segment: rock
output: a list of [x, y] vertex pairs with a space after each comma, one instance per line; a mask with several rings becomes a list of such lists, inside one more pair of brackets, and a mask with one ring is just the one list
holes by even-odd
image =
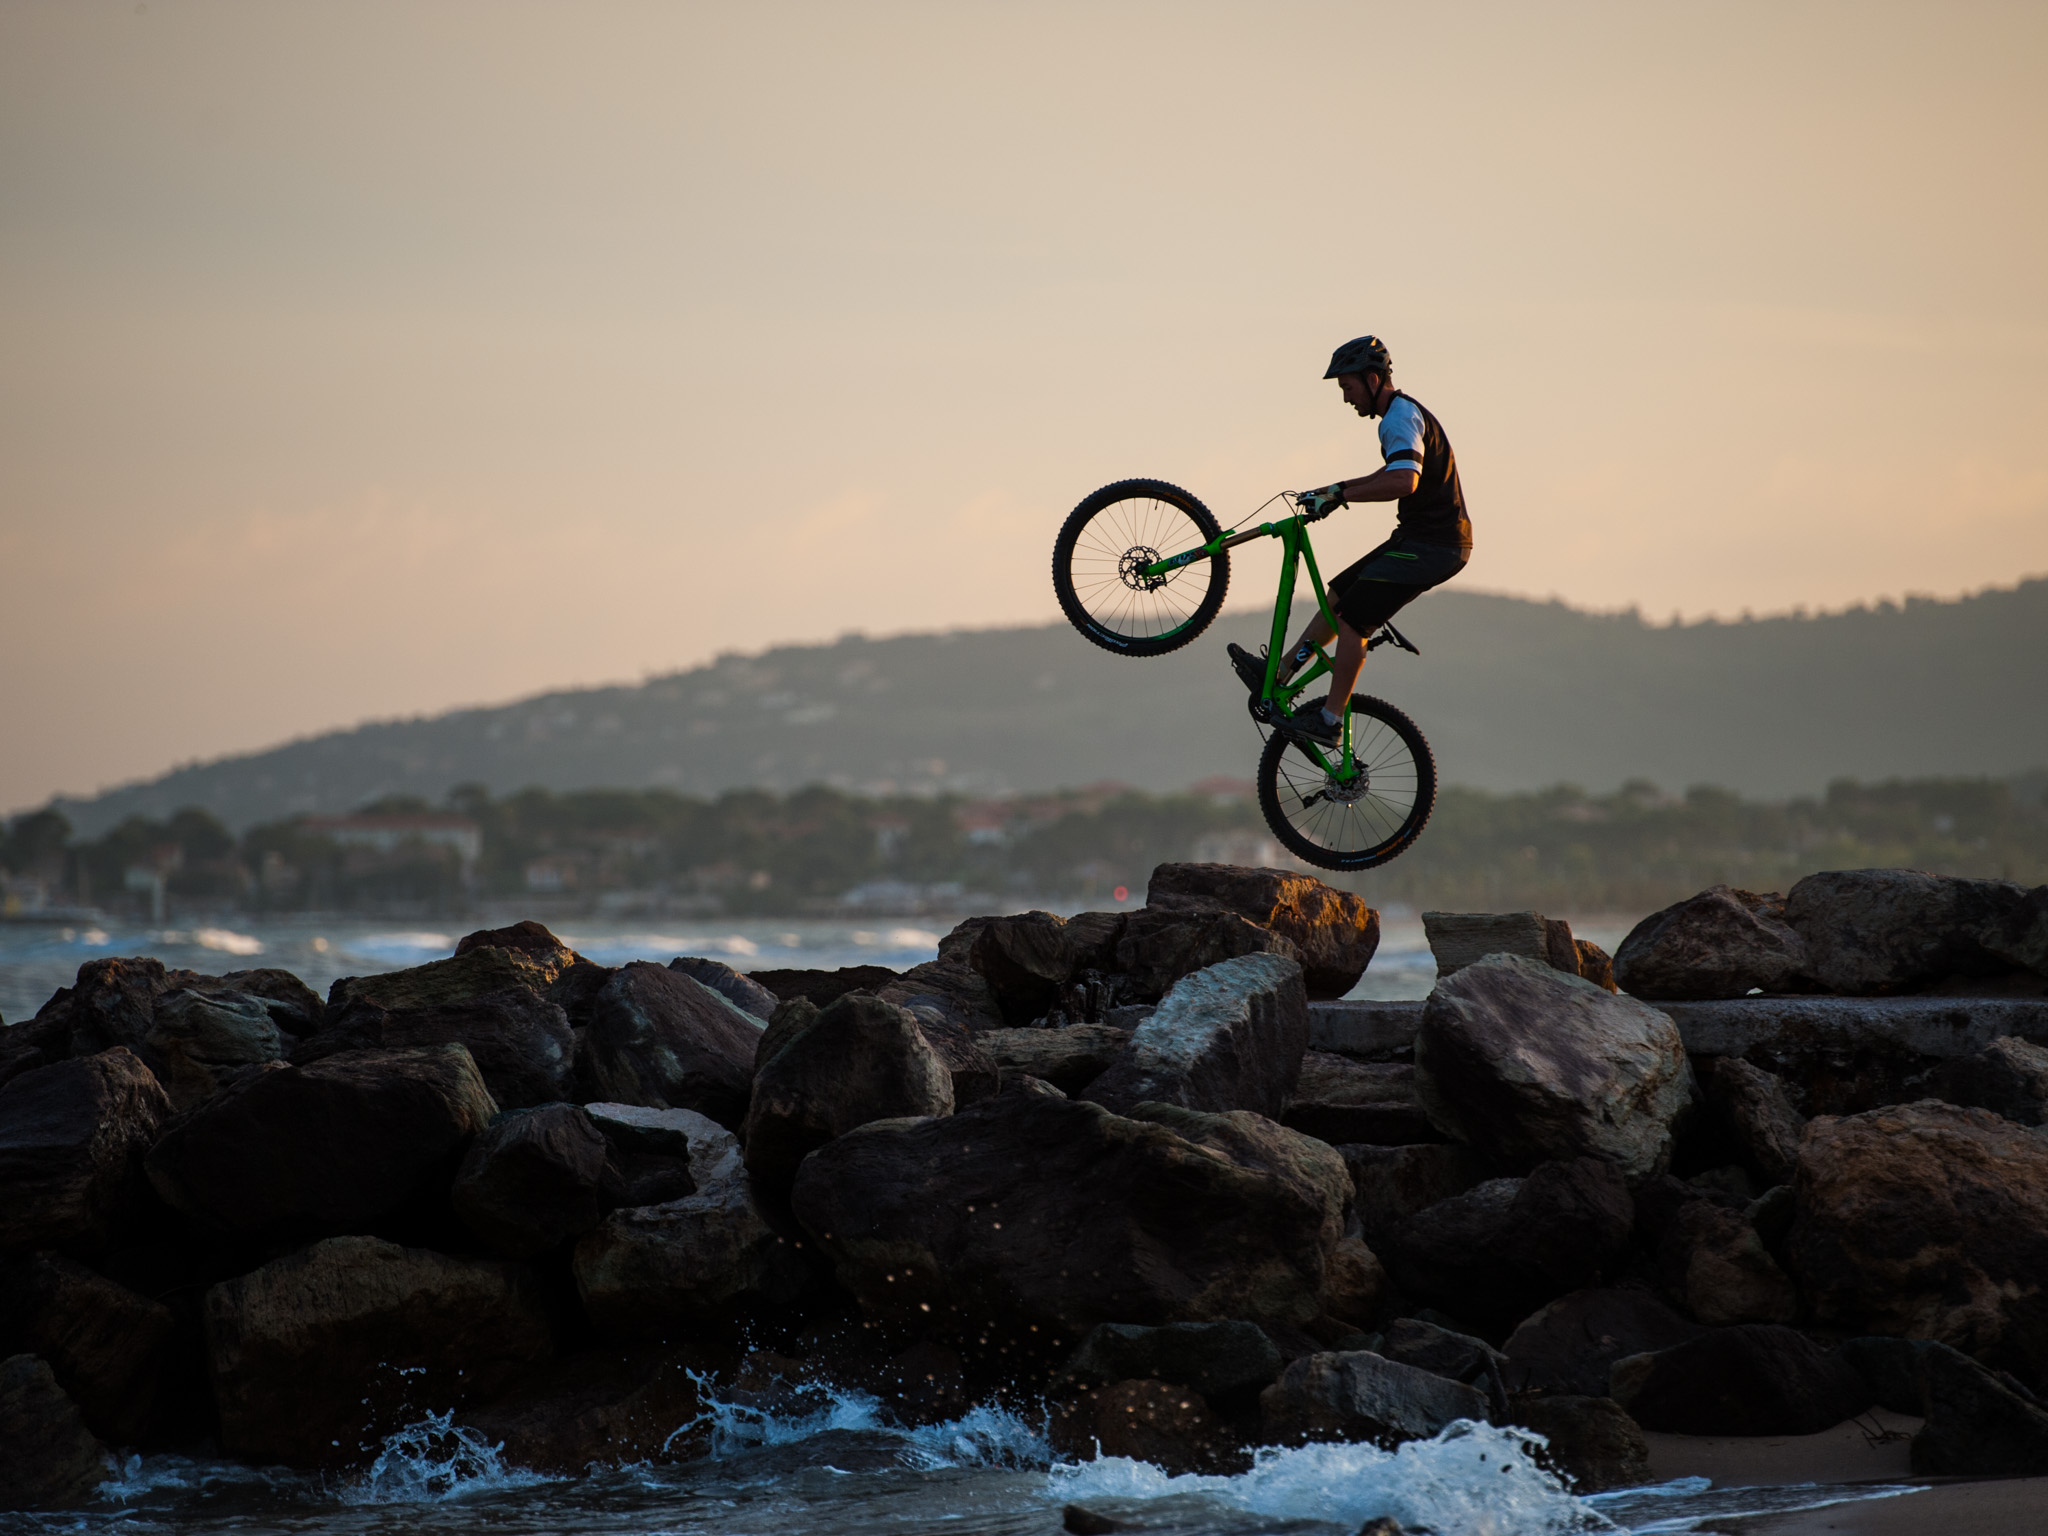
[[702, 1393], [692, 1373], [703, 1374], [704, 1362], [688, 1352], [633, 1350], [588, 1353], [550, 1366], [506, 1396], [464, 1414], [458, 1422], [498, 1447], [505, 1464], [553, 1476], [574, 1477], [594, 1465], [665, 1464], [698, 1460], [710, 1451], [711, 1434]]
[[1910, 1445], [1911, 1468], [1915, 1474], [1955, 1476], [2038, 1476], [2048, 1472], [2048, 1409], [1959, 1352], [1937, 1343], [1922, 1351], [1918, 1371], [1924, 1394], [1925, 1423]]
[[1466, 1384], [1483, 1383], [1482, 1378], [1495, 1374], [1506, 1382], [1506, 1356], [1483, 1340], [1410, 1317], [1395, 1320], [1387, 1326], [1377, 1353], [1388, 1359]]
[[1790, 1323], [1799, 1316], [1798, 1296], [1791, 1281], [1766, 1248], [1754, 1226], [1743, 1214], [1706, 1199], [1683, 1203], [1665, 1225], [1654, 1250], [1659, 1279], [1667, 1295], [1699, 1323], [1714, 1326], [1743, 1323]]
[[1120, 996], [1124, 1002], [1158, 1001], [1179, 979], [1231, 959], [1254, 954], [1273, 954], [1298, 961], [1298, 952], [1288, 938], [1231, 913], [1180, 912], [1148, 908], [1127, 914], [1116, 944], [1114, 967], [1121, 973]]
[[791, 1197], [795, 1215], [831, 1258], [841, 1283], [870, 1310], [924, 1320], [922, 1307], [975, 1319], [1002, 1317], [1081, 1330], [1102, 1322], [1163, 1323], [1237, 1318], [1305, 1322], [1317, 1316], [1328, 1257], [1341, 1236], [1348, 1181], [1334, 1152], [1251, 1114], [1206, 1115], [1154, 1105], [1127, 1119], [1088, 1102], [1008, 1092], [949, 1117], [873, 1122], [825, 1145], [803, 1162]]
[[1598, 945], [1586, 939], [1576, 939], [1574, 943], [1578, 965], [1578, 975], [1611, 993], [1619, 990], [1614, 974], [1612, 958]]
[[0, 1252], [45, 1248], [84, 1252], [104, 1247], [148, 1199], [142, 1157], [172, 1110], [158, 1081], [131, 1051], [117, 1046], [87, 1057], [62, 1061], [16, 1076], [0, 1089]]
[[514, 1259], [535, 1257], [596, 1226], [606, 1205], [607, 1142], [582, 1107], [556, 1104], [505, 1114], [477, 1136], [461, 1164], [450, 1193], [455, 1211], [466, 1227], [499, 1256]]
[[1804, 941], [1785, 920], [1785, 898], [1778, 893], [1760, 894], [1718, 885], [1643, 919], [1626, 935], [1613, 960], [1614, 981], [1627, 993], [1648, 1000], [1740, 998], [1755, 990], [1773, 994], [1802, 989], [1807, 960]]
[[59, 989], [39, 1010], [29, 1026], [40, 1039], [47, 1062], [94, 1055], [119, 1045], [140, 1052], [153, 1017], [155, 1000], [190, 973], [170, 973], [157, 959], [107, 957], [82, 963], [72, 987]]
[[[322, 1026], [325, 1010], [324, 1000], [293, 973], [282, 968], [266, 967], [226, 973], [217, 980], [219, 990], [263, 999], [276, 1029], [298, 1039], [316, 1033]], [[203, 978], [185, 982], [188, 990], [211, 991]]]
[[755, 1057], [763, 1032], [759, 1021], [692, 978], [647, 962], [633, 962], [621, 968], [598, 996], [585, 1042], [591, 1086], [607, 1101], [693, 1110], [735, 1130], [745, 1116]]
[[1357, 1144], [1395, 1147], [1442, 1141], [1443, 1137], [1430, 1122], [1415, 1092], [1413, 1065], [1406, 1063], [1364, 1063], [1331, 1052], [1307, 1052], [1293, 1098], [1281, 1117], [1284, 1124], [1335, 1146]]
[[1745, 1166], [1758, 1175], [1766, 1186], [1784, 1183], [1791, 1179], [1806, 1118], [1795, 1107], [1782, 1079], [1738, 1057], [1704, 1058], [1700, 1078], [1708, 1104], [1729, 1144]]
[[474, 950], [489, 948], [512, 951], [529, 955], [559, 972], [580, 959], [570, 947], [538, 921], [523, 920], [509, 926], [473, 932], [459, 941], [454, 950], [455, 957], [462, 957]]
[[1299, 955], [1309, 998], [1340, 999], [1356, 985], [1376, 952], [1380, 932], [1379, 914], [1356, 894], [1337, 890], [1310, 875], [1274, 869], [1253, 869], [1214, 863], [1167, 863], [1154, 868], [1147, 890], [1147, 908], [1174, 911], [1230, 911], [1291, 941]]
[[1481, 959], [1494, 954], [1518, 955], [1574, 976], [1579, 974], [1578, 948], [1567, 923], [1529, 911], [1508, 914], [1424, 912], [1425, 933], [1437, 965], [1437, 978], [1439, 982]]
[[1366, 1242], [1379, 1243], [1398, 1223], [1426, 1208], [1470, 1190], [1487, 1176], [1484, 1162], [1467, 1147], [1439, 1144], [1388, 1146], [1349, 1143], [1338, 1147], [1353, 1181], [1355, 1208]]
[[1795, 1329], [1764, 1323], [1715, 1329], [1698, 1338], [1653, 1354], [1624, 1357], [1610, 1371], [1611, 1394], [1645, 1429], [1691, 1435], [1802, 1435], [1820, 1432], [1865, 1411], [1874, 1401], [1861, 1376], [1848, 1363], [1828, 1354]]
[[1488, 1399], [1478, 1390], [1365, 1351], [1314, 1354], [1290, 1363], [1278, 1381], [1260, 1395], [1264, 1439], [1270, 1444], [1297, 1444], [1309, 1441], [1372, 1441], [1388, 1448], [1403, 1441], [1432, 1437], [1458, 1420], [1487, 1421]]
[[1056, 1454], [1074, 1461], [1116, 1456], [1149, 1463], [1172, 1475], [1247, 1471], [1251, 1457], [1239, 1448], [1241, 1438], [1213, 1415], [1199, 1391], [1154, 1380], [1129, 1380], [1086, 1391], [1053, 1411], [1048, 1424], [1048, 1440]]
[[1682, 1041], [1670, 1018], [1631, 998], [1615, 995], [1522, 956], [1496, 955], [1466, 965], [1432, 991], [1415, 1044], [1416, 1087], [1421, 1101], [1437, 1128], [1511, 1167], [1588, 1153], [1612, 1161], [1633, 1178], [1661, 1170], [1670, 1156], [1674, 1121], [1691, 1100], [1694, 1085]]
[[1954, 974], [1991, 974], [2028, 964], [2025, 940], [2033, 905], [2028, 890], [2010, 881], [1965, 879], [1897, 869], [1869, 869], [1811, 874], [1795, 884], [1786, 899], [1786, 920], [1806, 943], [1808, 972], [1827, 992], [1860, 995], [1911, 991]]
[[1652, 1482], [1647, 1442], [1639, 1424], [1613, 1399], [1599, 1395], [1533, 1396], [1517, 1400], [1511, 1411], [1511, 1421], [1545, 1437], [1549, 1445], [1539, 1459], [1565, 1474], [1573, 1490], [1582, 1495], [1610, 1489], [1644, 1486]]
[[1587, 1288], [1564, 1295], [1525, 1319], [1505, 1341], [1510, 1387], [1563, 1395], [1605, 1396], [1612, 1364], [1623, 1357], [1665, 1350], [1703, 1335], [1705, 1329], [1677, 1314], [1650, 1290]]
[[1069, 1503], [1063, 1506], [1061, 1530], [1072, 1536], [1107, 1536], [1111, 1533], [1127, 1528], [1125, 1524], [1081, 1505]]
[[563, 1010], [572, 1030], [580, 1041], [588, 1027], [599, 995], [617, 972], [617, 968], [603, 966], [580, 958], [556, 977], [545, 993], [546, 999]]
[[100, 1483], [114, 1475], [112, 1460], [84, 1424], [79, 1412], [59, 1387], [48, 1365], [34, 1355], [18, 1354], [0, 1361], [0, 1448], [0, 1511], [72, 1508], [89, 1501]]
[[951, 1081], [953, 1106], [957, 1109], [997, 1094], [1001, 1085], [1001, 1067], [976, 1033], [954, 1019], [928, 1006], [909, 1008], [919, 1032], [943, 1064]]
[[1913, 1340], [1882, 1336], [1865, 1336], [1846, 1340], [1837, 1347], [1837, 1354], [1863, 1377], [1877, 1404], [1890, 1412], [1924, 1418], [1926, 1414], [1925, 1385], [1921, 1362], [1928, 1351], [1948, 1348], [1928, 1340]]
[[765, 1023], [781, 1000], [773, 991], [722, 961], [700, 957], [677, 957], [670, 962], [669, 969], [685, 975], [717, 992], [740, 1009]]
[[693, 1112], [598, 1102], [587, 1105], [584, 1110], [609, 1147], [608, 1163], [622, 1182], [615, 1199], [609, 1197], [610, 1180], [607, 1176], [608, 1206], [631, 1207], [661, 1204], [695, 1193], [696, 1184], [691, 1161], [691, 1134], [698, 1129], [701, 1118]]
[[797, 997], [778, 1004], [761, 1036], [756, 1049], [754, 1071], [756, 1078], [771, 1060], [786, 1046], [811, 1027], [822, 1010], [807, 998]]
[[281, 1040], [266, 999], [245, 994], [208, 994], [184, 988], [168, 991], [158, 998], [144, 1043], [153, 1054], [155, 1073], [175, 1109], [186, 1109], [214, 1092], [227, 1079], [244, 1068], [281, 1059]]
[[1284, 1364], [1280, 1352], [1257, 1325], [1246, 1320], [1171, 1324], [1155, 1327], [1105, 1322], [1090, 1329], [1064, 1367], [1063, 1378], [1096, 1385], [1135, 1379], [1154, 1379], [1191, 1388], [1210, 1399], [1263, 1387], [1277, 1379]]
[[705, 1315], [740, 1301], [780, 1305], [795, 1299], [807, 1282], [808, 1271], [795, 1245], [772, 1227], [756, 1199], [735, 1137], [707, 1118], [684, 1110], [670, 1113], [691, 1117], [688, 1135], [694, 1193], [662, 1204], [616, 1210], [576, 1243], [572, 1271], [586, 1311], [601, 1335], [614, 1338], [644, 1336], [699, 1323]]
[[1004, 1027], [1004, 1018], [990, 984], [965, 962], [942, 960], [916, 965], [899, 978], [876, 989], [876, 995], [916, 1012], [922, 1020], [935, 1014], [952, 1026], [977, 1034]]
[[345, 1051], [430, 1047], [459, 1044], [468, 1050], [495, 1102], [505, 1108], [522, 1108], [562, 1100], [571, 1086], [575, 1042], [564, 1009], [525, 986], [513, 986], [491, 993], [423, 1006], [388, 1009], [366, 999], [356, 998], [329, 1012], [327, 1028], [292, 1051], [293, 1064], [305, 1066]]
[[223, 1448], [232, 1455], [304, 1466], [351, 1462], [376, 1451], [383, 1435], [428, 1408], [459, 1406], [488, 1396], [551, 1355], [552, 1341], [536, 1282], [524, 1268], [495, 1261], [460, 1259], [362, 1236], [334, 1237], [210, 1288], [203, 1303]]
[[748, 1169], [768, 1188], [786, 1192], [805, 1156], [868, 1121], [914, 1116], [941, 1116], [955, 1111], [952, 1074], [910, 1012], [866, 993], [851, 993], [830, 1004], [804, 1028], [792, 1034], [760, 1068], [743, 1128]]
[[1378, 1251], [1403, 1292], [1461, 1319], [1503, 1330], [1542, 1304], [1565, 1293], [1598, 1283], [1626, 1254], [1634, 1222], [1634, 1208], [1618, 1168], [1595, 1158], [1542, 1163], [1525, 1179], [1493, 1179], [1405, 1219], [1384, 1236]]
[[978, 915], [965, 918], [939, 940], [937, 952], [938, 961], [969, 965], [973, 945], [983, 928], [1001, 920], [998, 915]]
[[987, 980], [1007, 1024], [1024, 1028], [1056, 1006], [1071, 971], [1070, 953], [1064, 932], [1065, 920], [1049, 912], [1035, 911], [993, 919], [978, 930], [969, 953], [971, 967]]
[[822, 1009], [850, 991], [874, 991], [898, 982], [901, 978], [897, 972], [882, 966], [859, 965], [833, 970], [803, 969], [778, 969], [756, 970], [748, 974], [753, 981], [766, 988], [781, 1001], [804, 998]]
[[1053, 1084], [1069, 1095], [1079, 1094], [1112, 1065], [1132, 1035], [1130, 1030], [1095, 1024], [1078, 1024], [1056, 1029], [994, 1029], [979, 1036], [980, 1042], [1006, 1072], [1022, 1073]]
[[2040, 1126], [2048, 1119], [2048, 1049], [2015, 1037], [2002, 1037], [1973, 1055], [1941, 1063], [1929, 1083], [1935, 1094], [1954, 1105], [1983, 1108], [2019, 1125]]
[[280, 1062], [254, 1070], [170, 1122], [145, 1159], [149, 1177], [163, 1200], [212, 1231], [257, 1233], [275, 1230], [357, 1231], [420, 1198], [444, 1191], [470, 1138], [487, 1126], [498, 1111], [465, 1047], [446, 1046], [346, 1052], [300, 1067]]
[[1116, 1062], [1085, 1091], [1088, 1098], [1120, 1111], [1150, 1100], [1210, 1111], [1250, 1110], [1278, 1120], [1294, 1090], [1308, 1035], [1306, 1003], [1299, 965], [1277, 954], [1253, 954], [1220, 963], [1176, 981], [1152, 1016], [1136, 1029]]
[[136, 1446], [156, 1439], [166, 1412], [176, 1407], [177, 1324], [170, 1310], [66, 1258], [40, 1254], [20, 1265], [0, 1290], [0, 1307], [18, 1326], [18, 1343], [43, 1360], [94, 1436], [113, 1445]]
[[1351, 1234], [1341, 1239], [1333, 1250], [1327, 1268], [1322, 1301], [1326, 1315], [1361, 1328], [1375, 1323], [1393, 1307], [1395, 1296], [1393, 1284], [1381, 1262], [1361, 1237]]
[[458, 1003], [520, 987], [542, 996], [572, 961], [571, 953], [478, 946], [449, 959], [371, 976], [339, 978], [330, 989], [326, 1006], [333, 1011], [360, 999], [386, 1010], [423, 1009]]
[[1846, 1331], [1937, 1339], [1992, 1365], [2038, 1380], [2048, 1365], [2048, 1139], [1987, 1112], [1928, 1100], [1839, 1119], [1815, 1118], [1803, 1139], [1794, 1188], [1798, 1208], [1789, 1243], [1788, 1262], [1817, 1323]]

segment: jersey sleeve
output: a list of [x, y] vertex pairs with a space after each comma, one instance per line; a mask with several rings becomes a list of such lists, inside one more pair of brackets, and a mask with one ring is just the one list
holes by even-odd
[[1407, 398], [1398, 398], [1389, 405], [1381, 420], [1379, 428], [1380, 445], [1386, 468], [1405, 468], [1420, 474], [1424, 456], [1424, 423], [1420, 412]]

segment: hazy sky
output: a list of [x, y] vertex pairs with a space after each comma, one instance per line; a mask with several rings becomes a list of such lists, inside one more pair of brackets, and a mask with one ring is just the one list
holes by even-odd
[[[1945, 4], [1009, 4], [315, 5], [11, 0], [0, 23], [0, 809], [338, 725], [661, 671], [780, 639], [1055, 619], [1047, 557], [1064, 512], [1099, 483], [1136, 474], [1176, 480], [1231, 521], [1271, 494], [1376, 468], [1375, 436], [1318, 376], [1335, 343], [1372, 329], [1456, 443], [1478, 538], [1466, 585], [1688, 617], [1977, 589], [2048, 566], [2048, 6]], [[1318, 530], [1330, 566], [1381, 537], [1385, 515], [1364, 509]], [[1271, 594], [1269, 557], [1238, 562], [1236, 598]]]

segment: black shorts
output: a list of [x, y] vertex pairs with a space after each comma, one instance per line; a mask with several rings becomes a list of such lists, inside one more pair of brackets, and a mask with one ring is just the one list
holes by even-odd
[[1326, 586], [1333, 611], [1359, 634], [1369, 636], [1417, 596], [1458, 574], [1469, 560], [1469, 551], [1456, 546], [1423, 542], [1397, 535], [1331, 579]]

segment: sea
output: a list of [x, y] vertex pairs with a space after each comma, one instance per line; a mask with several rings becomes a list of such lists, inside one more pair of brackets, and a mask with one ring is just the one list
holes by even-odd
[[[1348, 1536], [1381, 1515], [1436, 1536], [1547, 1536], [1551, 1533], [1712, 1531], [1733, 1518], [1912, 1494], [1913, 1486], [1877, 1484], [1720, 1487], [1698, 1476], [1584, 1498], [1571, 1494], [1531, 1456], [1538, 1443], [1520, 1431], [1466, 1423], [1389, 1453], [1364, 1444], [1258, 1449], [1251, 1470], [1232, 1476], [1176, 1475], [1121, 1457], [1067, 1464], [1048, 1446], [1044, 1407], [988, 1402], [938, 1426], [897, 1423], [880, 1402], [854, 1389], [827, 1389], [802, 1413], [785, 1417], [710, 1398], [708, 1427], [711, 1453], [693, 1464], [596, 1469], [574, 1477], [546, 1477], [509, 1463], [498, 1448], [434, 1410], [388, 1438], [371, 1466], [348, 1474], [310, 1474], [204, 1457], [130, 1455], [113, 1461], [92, 1505], [63, 1513], [0, 1513], [0, 1534], [302, 1533], [306, 1536], [574, 1536], [1022, 1536], [1061, 1531], [1065, 1506], [1080, 1505], [1133, 1531], [1231, 1536]], [[24, 1022], [91, 957], [152, 954], [169, 965], [214, 973], [260, 966], [287, 967], [323, 993], [336, 977], [392, 970], [448, 955], [461, 932], [333, 918], [147, 928], [110, 922], [0, 923], [0, 1019]], [[606, 964], [707, 954], [744, 969], [875, 964], [902, 969], [932, 958], [947, 923], [760, 919], [633, 927], [563, 922], [555, 930], [582, 954]], [[1423, 998], [1435, 973], [1419, 921], [1393, 919], [1355, 997]], [[1611, 949], [1630, 925], [1626, 918], [1577, 920], [1573, 931]]]

